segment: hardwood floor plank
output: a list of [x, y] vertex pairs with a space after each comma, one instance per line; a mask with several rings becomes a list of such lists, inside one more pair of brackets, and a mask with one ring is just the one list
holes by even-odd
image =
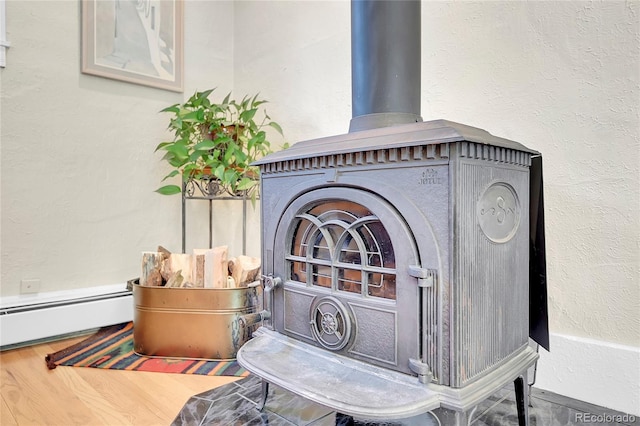
[[11, 412], [10, 408], [7, 404], [3, 395], [0, 399], [0, 425], [5, 426], [17, 426], [18, 424], [15, 418]]
[[0, 425], [45, 425], [49, 426], [86, 425], [95, 426], [142, 425], [169, 425], [191, 396], [240, 379], [236, 377], [188, 375], [146, 372], [122, 371], [75, 367], [59, 367], [48, 371], [44, 358], [46, 354], [55, 352], [85, 339], [87, 335], [74, 338], [0, 352], [0, 380], [1, 410]]
[[43, 361], [36, 358], [31, 348], [21, 348], [2, 355], [2, 381], [0, 387], [2, 394], [18, 424], [23, 425], [64, 424], [72, 425], [90, 421], [92, 415], [87, 410], [80, 406], [78, 397], [73, 393], [67, 393], [59, 380], [50, 376]]
[[157, 406], [159, 411], [163, 413], [170, 423], [180, 411], [189, 398], [195, 395], [225, 384], [230, 383], [239, 379], [235, 377], [186, 375], [176, 374], [164, 374], [141, 372], [135, 375], [132, 374], [127, 376], [131, 383], [139, 389], [153, 389], [153, 401], [149, 401], [149, 404], [153, 404]]
[[[93, 424], [116, 424], [120, 425], [129, 424], [134, 424], [130, 416], [124, 413], [120, 412], [120, 407], [114, 404], [101, 393], [97, 391], [93, 383], [89, 379], [91, 375], [83, 374], [85, 369], [70, 367], [59, 367], [46, 373], [53, 377], [56, 381], [60, 381], [60, 391], [70, 395], [75, 395], [78, 400], [90, 414]], [[43, 360], [47, 353], [51, 353], [51, 348], [47, 346], [38, 346], [33, 348], [34, 352]], [[79, 409], [82, 407], [79, 406], [72, 409]]]

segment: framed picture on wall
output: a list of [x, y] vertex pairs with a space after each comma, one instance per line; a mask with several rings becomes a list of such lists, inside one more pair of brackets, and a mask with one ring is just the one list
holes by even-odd
[[82, 72], [88, 74], [179, 92], [183, 92], [183, 0], [82, 0]]

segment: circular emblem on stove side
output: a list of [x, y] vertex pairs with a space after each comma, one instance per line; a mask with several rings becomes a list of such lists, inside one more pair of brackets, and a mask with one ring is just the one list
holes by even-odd
[[515, 190], [509, 185], [504, 182], [495, 183], [488, 187], [480, 198], [477, 207], [477, 215], [480, 227], [485, 235], [492, 241], [498, 243], [504, 243], [512, 239], [518, 228], [520, 220], [520, 204]]
[[333, 297], [324, 297], [315, 302], [312, 306], [310, 314], [310, 322], [313, 335], [321, 346], [334, 351], [344, 348], [349, 341], [352, 333], [351, 318], [345, 306], [337, 299]]

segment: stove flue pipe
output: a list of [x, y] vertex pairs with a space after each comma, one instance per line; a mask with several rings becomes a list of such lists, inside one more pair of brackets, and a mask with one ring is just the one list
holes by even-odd
[[349, 132], [423, 121], [420, 115], [421, 71], [421, 9], [419, 0], [352, 0], [351, 5], [352, 108], [352, 117]]

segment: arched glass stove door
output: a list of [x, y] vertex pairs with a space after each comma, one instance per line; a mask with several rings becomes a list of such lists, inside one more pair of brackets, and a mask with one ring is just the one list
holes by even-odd
[[420, 358], [420, 291], [414, 271], [419, 262], [415, 241], [404, 220], [395, 208], [383, 199], [371, 193], [351, 188], [337, 187], [318, 189], [302, 195], [290, 204], [280, 221], [274, 245], [274, 275], [282, 278], [283, 284], [274, 293], [273, 325], [278, 332], [343, 355], [410, 374], [409, 360]]

